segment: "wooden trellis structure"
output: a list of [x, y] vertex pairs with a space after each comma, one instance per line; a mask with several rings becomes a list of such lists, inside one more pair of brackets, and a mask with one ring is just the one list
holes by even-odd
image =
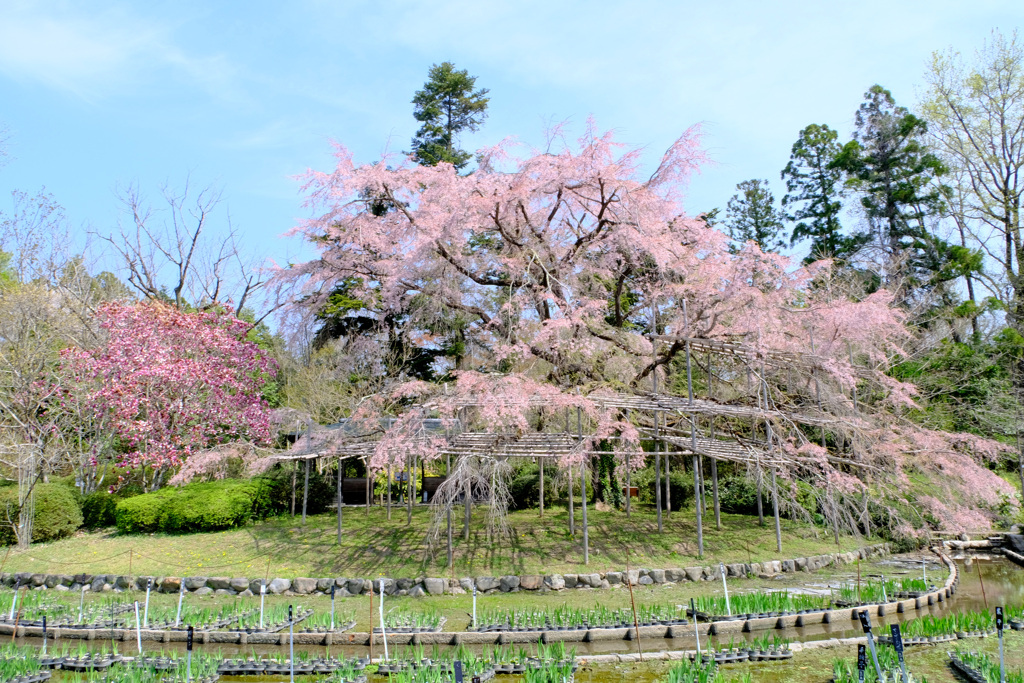
[[[821, 429], [823, 443], [826, 430], [840, 432], [850, 427], [847, 416], [858, 411], [856, 388], [837, 410], [824, 410], [820, 394], [821, 373], [826, 359], [812, 354], [798, 354], [760, 350], [726, 341], [657, 336], [655, 343], [684, 344], [686, 368], [686, 397], [659, 392], [655, 373], [650, 394], [595, 393], [586, 398], [600, 409], [629, 415], [643, 437], [654, 443], [656, 506], [659, 531], [663, 530], [663, 512], [671, 512], [670, 487], [663, 485], [663, 475], [668, 481], [670, 456], [691, 456], [693, 464], [698, 553], [703, 556], [704, 458], [710, 461], [715, 525], [721, 528], [717, 465], [719, 461], [745, 465], [754, 471], [759, 517], [763, 525], [762, 496], [765, 471], [769, 474], [777, 547], [782, 551], [777, 474], [780, 468], [805, 465], [811, 460], [781, 450], [776, 433], [801, 427]], [[602, 452], [584, 449], [592, 434], [584, 434], [581, 410], [577, 410], [576, 422], [573, 426], [567, 409], [563, 431], [543, 431], [514, 434], [466, 430], [464, 420], [456, 420], [443, 429], [445, 445], [442, 450], [451, 473], [451, 459], [472, 457], [493, 459], [530, 458], [540, 463], [540, 511], [544, 512], [544, 462], [574, 455], [594, 456]], [[386, 425], [375, 434], [354, 433], [325, 449], [279, 457], [283, 459], [305, 459], [308, 478], [309, 461], [317, 458], [344, 459], [357, 458], [368, 464]], [[813, 385], [814, 398], [790, 409], [772, 404], [766, 372], [770, 369], [777, 373], [800, 374], [809, 389]], [[745, 384], [757, 403], [715, 400], [714, 383], [725, 385]], [[706, 397], [695, 397], [692, 366], [695, 353], [705, 356]], [[584, 559], [589, 560], [587, 517], [587, 480], [585, 463], [579, 470], [583, 496], [581, 503]], [[716, 429], [717, 422], [750, 424], [751, 436], [742, 436], [732, 429]], [[440, 421], [424, 418], [419, 434], [441, 433]], [[828, 461], [854, 467], [867, 466], [856, 458], [845, 458], [829, 453]], [[539, 409], [553, 406], [551, 399], [534, 395], [526, 406]], [[456, 403], [462, 415], [481, 405], [470, 398]], [[338, 474], [338, 535], [341, 540], [343, 498]], [[409, 478], [408, 514], [411, 520], [413, 463], [406, 462]], [[573, 487], [569, 486], [570, 532], [575, 535]], [[412, 408], [427, 416], [434, 407], [429, 403]], [[629, 472], [627, 468], [626, 511], [630, 512]], [[702, 432], [698, 422], [708, 421], [710, 428]], [[388, 515], [390, 519], [391, 499], [389, 485], [387, 497]], [[449, 511], [449, 556], [451, 552], [451, 524]], [[754, 436], [763, 425], [764, 439]], [[718, 359], [719, 373], [713, 372], [714, 359]], [[863, 379], [869, 375], [858, 369], [855, 374]], [[733, 380], [725, 379], [725, 372], [733, 372]], [[371, 500], [367, 476], [367, 504]], [[493, 407], [496, 399], [488, 398], [488, 405]]]

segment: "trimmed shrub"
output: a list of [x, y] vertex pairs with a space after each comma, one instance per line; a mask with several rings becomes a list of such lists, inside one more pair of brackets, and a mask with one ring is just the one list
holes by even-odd
[[[519, 471], [509, 482], [510, 501], [509, 508], [513, 510], [523, 510], [539, 506], [539, 467], [530, 464]], [[546, 470], [546, 489], [554, 478], [554, 472]], [[549, 498], [546, 502], [550, 503], [553, 495], [549, 494]]]
[[[46, 542], [67, 537], [74, 533], [82, 524], [83, 516], [74, 492], [63, 484], [47, 483], [38, 483], [34, 490], [34, 509], [32, 542]], [[0, 491], [0, 544], [8, 545], [16, 542], [14, 530], [7, 520], [17, 521], [18, 497], [17, 487], [2, 487]]]
[[[292, 465], [279, 464], [265, 474], [254, 481], [261, 481], [266, 488], [268, 510], [263, 514], [281, 514], [289, 511], [291, 505]], [[334, 471], [330, 471], [320, 474], [311, 466], [309, 484], [309, 493], [307, 503], [307, 514], [320, 514], [328, 510], [336, 501], [336, 483]], [[304, 480], [304, 464], [299, 462], [296, 474], [296, 514], [301, 511]], [[392, 493], [397, 497], [397, 487]]]
[[[755, 484], [749, 480], [739, 477], [719, 478], [719, 497], [721, 510], [728, 513], [752, 515], [757, 514], [757, 493]], [[771, 514], [770, 502], [764, 509], [766, 514]]]
[[264, 518], [270, 509], [269, 487], [265, 480], [258, 478], [251, 480], [227, 480], [190, 484], [180, 488], [168, 487], [152, 493], [135, 496], [117, 503], [115, 514], [117, 528], [124, 533], [149, 533], [154, 532], [183, 533], [221, 530], [246, 525], [250, 520]]
[[118, 502], [118, 498], [108, 492], [100, 490], [84, 496], [82, 503], [83, 526], [88, 529], [97, 529], [111, 527], [116, 525], [116, 509]]

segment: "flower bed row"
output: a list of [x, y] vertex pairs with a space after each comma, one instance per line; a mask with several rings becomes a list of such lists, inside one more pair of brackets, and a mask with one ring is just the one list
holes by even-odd
[[[968, 680], [974, 683], [987, 683], [1000, 680], [1000, 670], [998, 661], [993, 661], [987, 654], [962, 651], [948, 652], [950, 664], [954, 669]], [[1024, 683], [1024, 673], [1017, 671], [1006, 671], [1006, 683]]]

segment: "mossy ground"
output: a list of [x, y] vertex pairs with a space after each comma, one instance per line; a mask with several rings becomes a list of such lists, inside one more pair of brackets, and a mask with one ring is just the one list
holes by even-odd
[[590, 565], [584, 565], [579, 507], [576, 511], [577, 532], [574, 538], [568, 531], [568, 511], [563, 507], [547, 509], [542, 519], [537, 510], [517, 511], [508, 516], [509, 535], [489, 540], [486, 508], [475, 508], [468, 542], [462, 537], [461, 512], [455, 515], [454, 567], [447, 566], [443, 531], [436, 540], [431, 533], [432, 513], [428, 506], [414, 506], [411, 524], [407, 524], [405, 507], [394, 507], [390, 521], [382, 508], [345, 508], [342, 544], [337, 544], [336, 517], [332, 514], [309, 516], [304, 527], [298, 517], [284, 516], [237, 530], [181, 535], [122, 535], [113, 530], [82, 532], [59, 542], [35, 545], [26, 551], [11, 550], [2, 571], [26, 571], [46, 573], [89, 573], [271, 577], [322, 576], [400, 577], [488, 575], [622, 570], [631, 567], [680, 567], [721, 562], [743, 562], [796, 557], [853, 549], [870, 542], [862, 538], [843, 537], [837, 548], [829, 531], [783, 519], [783, 552], [777, 552], [772, 519], [767, 516], [763, 528], [755, 516], [722, 514], [722, 530], [716, 529], [711, 514], [704, 518], [704, 558], [698, 558], [694, 509], [673, 512], [664, 517], [663, 532], [658, 534], [655, 514], [650, 508], [637, 508], [628, 519], [624, 512], [589, 510]]

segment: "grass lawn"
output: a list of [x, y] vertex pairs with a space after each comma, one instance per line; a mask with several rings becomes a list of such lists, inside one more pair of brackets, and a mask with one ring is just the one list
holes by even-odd
[[[654, 513], [649, 509], [634, 509], [631, 519], [619, 511], [589, 510], [590, 565], [584, 566], [579, 513], [576, 509], [577, 529], [575, 539], [569, 534], [566, 508], [549, 508], [542, 519], [536, 509], [510, 514], [508, 536], [489, 542], [485, 507], [475, 507], [468, 543], [462, 537], [461, 512], [455, 527], [455, 567], [447, 567], [443, 528], [432, 549], [430, 544], [431, 510], [427, 505], [413, 508], [412, 523], [407, 525], [405, 508], [394, 508], [390, 522], [383, 508], [345, 508], [342, 545], [337, 544], [335, 515], [310, 516], [303, 527], [298, 517], [283, 516], [241, 529], [184, 535], [120, 535], [114, 530], [78, 534], [58, 542], [35, 545], [25, 551], [11, 549], [2, 570], [7, 572], [82, 573], [272, 577], [322, 576], [396, 577], [489, 575], [624, 570], [628, 562], [633, 567], [683, 567], [722, 561], [727, 563], [789, 558], [837, 551], [830, 532], [783, 519], [783, 553], [777, 553], [772, 519], [766, 516], [765, 527], [759, 527], [756, 516], [722, 515], [722, 530], [715, 529], [712, 515], [706, 518], [704, 528], [705, 558], [698, 558], [693, 509], [666, 515], [663, 534], [658, 533]], [[868, 543], [865, 539], [844, 537], [838, 549], [850, 550]]]

